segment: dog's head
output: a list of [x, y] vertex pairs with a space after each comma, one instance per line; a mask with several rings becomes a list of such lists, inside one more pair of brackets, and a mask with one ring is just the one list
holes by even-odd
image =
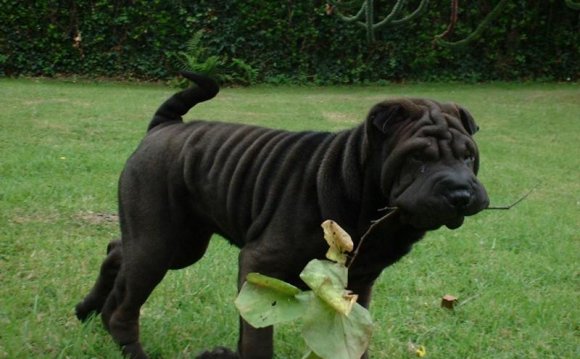
[[401, 99], [381, 102], [372, 108], [365, 124], [368, 141], [371, 151], [381, 160], [376, 169], [380, 172], [378, 179], [383, 195], [387, 200], [389, 207], [398, 207], [403, 221], [419, 229], [426, 230], [435, 229], [443, 225], [454, 230], [462, 225], [465, 216], [469, 216], [477, 213], [488, 206], [489, 201], [485, 188], [476, 177], [479, 166], [479, 155], [477, 147], [472, 137], [478, 128], [471, 115], [464, 109], [454, 104], [442, 104], [432, 101], [420, 99]]

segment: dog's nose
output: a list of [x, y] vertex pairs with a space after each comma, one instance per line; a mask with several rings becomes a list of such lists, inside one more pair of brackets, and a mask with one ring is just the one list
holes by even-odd
[[471, 201], [472, 196], [469, 190], [463, 189], [455, 189], [457, 190], [452, 190], [445, 194], [445, 196], [450, 204], [457, 209], [464, 209]]

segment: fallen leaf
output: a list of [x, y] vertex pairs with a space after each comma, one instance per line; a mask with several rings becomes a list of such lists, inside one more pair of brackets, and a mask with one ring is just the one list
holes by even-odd
[[425, 357], [427, 353], [426, 350], [425, 346], [416, 344], [412, 342], [408, 341], [407, 348], [410, 354], [415, 355], [421, 358]]
[[454, 296], [448, 294], [443, 296], [441, 302], [441, 306], [448, 309], [454, 309], [455, 304], [456, 305], [458, 298]]

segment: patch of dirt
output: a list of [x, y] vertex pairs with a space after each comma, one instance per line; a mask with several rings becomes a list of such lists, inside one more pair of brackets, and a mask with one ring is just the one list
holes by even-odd
[[17, 214], [13, 215], [10, 219], [12, 223], [20, 224], [35, 223], [52, 223], [57, 221], [59, 217], [57, 213], [44, 213], [42, 214], [36, 213], [32, 214]]
[[[85, 211], [73, 215], [72, 219], [94, 225], [105, 224], [114, 224], [118, 223], [118, 215], [115, 213], [106, 213], [89, 211]], [[17, 224], [40, 223], [54, 223], [63, 218], [57, 213], [34, 213], [32, 214], [16, 214], [11, 217], [10, 221]]]
[[357, 119], [355, 117], [354, 119], [352, 115], [346, 113], [338, 112], [323, 112], [322, 114], [325, 119], [332, 122], [336, 123], [340, 123], [353, 124], [357, 123]]
[[74, 218], [87, 223], [91, 224], [95, 224], [118, 223], [118, 215], [114, 213], [103, 213], [88, 211], [85, 212], [82, 212], [75, 215]]

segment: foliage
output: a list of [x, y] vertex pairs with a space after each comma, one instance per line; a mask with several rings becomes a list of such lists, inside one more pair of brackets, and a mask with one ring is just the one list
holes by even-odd
[[[327, 15], [325, 1], [297, 0], [282, 2], [268, 2], [255, 0], [219, 2], [204, 0], [190, 2], [155, 0], [85, 0], [58, 2], [54, 0], [2, 0], [0, 16], [0, 54], [4, 57], [0, 64], [6, 75], [37, 75], [52, 76], [63, 74], [149, 79], [168, 79], [176, 74], [191, 38], [202, 32], [199, 41], [209, 59], [230, 60], [219, 71], [227, 81], [242, 83], [272, 82], [331, 84], [413, 80], [455, 80], [472, 81], [525, 79], [576, 80], [580, 71], [578, 51], [579, 37], [579, 19], [577, 11], [570, 8], [571, 0], [512, 0], [479, 39], [462, 49], [449, 49], [433, 43], [434, 36], [442, 31], [448, 23], [448, 2], [430, 2], [419, 21], [409, 21], [374, 34], [375, 41], [370, 45], [364, 41], [366, 28], [345, 25], [339, 17]], [[455, 34], [459, 40], [472, 33], [500, 0], [482, 0], [472, 6], [460, 6]], [[397, 19], [408, 19], [423, 1], [414, 0], [397, 13]], [[392, 9], [393, 0], [374, 0], [374, 14], [385, 14]], [[358, 8], [349, 8], [341, 1], [341, 11], [354, 14]]]
[[[185, 50], [177, 53], [178, 65], [181, 70], [204, 74], [213, 77], [217, 77], [218, 67], [224, 63], [215, 55], [207, 55], [207, 49], [201, 44], [202, 36], [202, 31], [200, 30], [195, 33], [191, 39], [186, 42]], [[189, 86], [189, 80], [188, 80], [182, 76], [178, 76], [172, 81], [172, 85], [178, 87], [185, 88]]]
[[311, 351], [304, 358], [347, 359], [359, 359], [369, 345], [372, 329], [372, 320], [367, 310], [356, 302], [358, 296], [347, 290], [348, 269], [345, 265], [347, 258], [347, 253], [353, 250], [352, 238], [335, 222], [328, 220], [322, 224], [325, 239], [330, 247], [326, 257], [330, 260], [311, 260], [300, 274], [301, 278], [312, 291], [303, 292], [291, 285], [280, 280], [255, 273], [250, 273], [237, 298], [235, 304], [243, 318], [254, 327], [259, 328], [297, 319], [303, 318], [302, 334]]
[[209, 56], [205, 54], [206, 50], [201, 43], [202, 31], [198, 31], [194, 35], [186, 44], [186, 50], [178, 53], [179, 60], [181, 61], [182, 66], [182, 70], [185, 70], [203, 74], [210, 76], [214, 76], [218, 67], [221, 63], [219, 57], [215, 55]]
[[228, 82], [233, 83], [238, 83], [244, 85], [250, 85], [256, 83], [258, 78], [258, 70], [248, 63], [241, 59], [237, 58], [233, 58], [228, 65]]
[[[226, 57], [222, 59], [218, 56], [214, 55], [208, 55], [209, 50], [202, 42], [202, 37], [203, 33], [200, 29], [191, 39], [187, 41], [185, 50], [177, 54], [180, 69], [193, 72], [205, 74], [227, 83], [233, 84], [250, 85], [256, 82], [257, 78], [257, 70], [241, 59], [233, 58], [231, 61]], [[185, 88], [189, 85], [189, 81], [181, 76], [177, 76], [169, 83], [176, 87]]]

